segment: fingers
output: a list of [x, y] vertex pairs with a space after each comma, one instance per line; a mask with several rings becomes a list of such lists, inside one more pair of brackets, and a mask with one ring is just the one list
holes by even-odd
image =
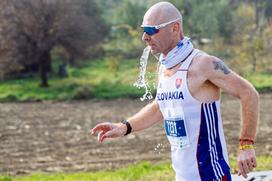
[[100, 144], [101, 143], [107, 138], [111, 138], [111, 133], [110, 135], [108, 131], [107, 133], [101, 135], [100, 139], [99, 140]]
[[256, 168], [257, 166], [257, 162], [255, 157], [251, 159], [251, 161], [253, 168]]
[[256, 160], [252, 158], [248, 160], [247, 163], [249, 171], [249, 172], [253, 170], [255, 167], [255, 165], [254, 160]]
[[104, 123], [102, 123], [97, 125], [90, 131], [93, 136], [96, 132], [102, 131], [104, 126], [105, 126]]
[[114, 128], [116, 129], [113, 129], [105, 133], [104, 137], [107, 138], [113, 138], [121, 136], [121, 133], [119, 129], [118, 128]]
[[245, 178], [247, 178], [246, 171], [245, 172], [243, 161], [239, 161], [238, 164], [238, 175], [240, 176], [241, 175]]
[[119, 126], [115, 126], [117, 125], [111, 123], [105, 122], [106, 123], [101, 123], [95, 126], [90, 132], [93, 136], [94, 135], [98, 132], [98, 137], [97, 135], [98, 142], [102, 143], [106, 138], [112, 138], [117, 137], [122, 135], [122, 133], [118, 127]]
[[247, 172], [248, 169], [246, 164], [245, 164], [241, 161], [239, 162], [238, 163], [238, 170], [239, 168], [238, 173], [239, 177], [241, 174], [244, 178], [248, 178], [247, 177], [248, 170]]
[[255, 153], [254, 149], [249, 149], [251, 150], [245, 150], [241, 151], [239, 156], [238, 157], [238, 173], [239, 177], [241, 175], [245, 178], [247, 178], [247, 174], [253, 170], [257, 166]]
[[119, 136], [118, 131], [117, 129], [111, 129], [113, 130], [105, 131], [107, 132], [103, 131], [98, 134], [98, 140], [101, 144], [106, 138], [113, 138]]
[[238, 173], [239, 177], [241, 175], [245, 178], [247, 178], [247, 174], [253, 170], [255, 167], [256, 169], [256, 161], [251, 160], [249, 161], [242, 161], [238, 163], [238, 167], [239, 169]]
[[106, 137], [105, 134], [105, 132], [99, 132], [98, 135], [97, 139], [98, 137], [98, 142], [101, 143], [103, 142]]
[[105, 123], [101, 123], [97, 125], [91, 130], [90, 131], [91, 134], [94, 135], [98, 132], [98, 142], [102, 143], [106, 138], [111, 138], [120, 137], [124, 135], [125, 133], [126, 127], [125, 125], [120, 123], [119, 124], [115, 124], [106, 122]]
[[97, 125], [90, 131], [91, 133], [91, 135], [95, 135], [96, 132], [106, 131], [112, 129], [111, 125], [108, 123], [101, 123]]

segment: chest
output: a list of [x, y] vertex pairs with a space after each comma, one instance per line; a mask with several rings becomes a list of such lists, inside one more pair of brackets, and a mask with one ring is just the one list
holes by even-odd
[[172, 70], [165, 70], [163, 71], [161, 76], [160, 77], [160, 81], [159, 87], [163, 87], [165, 89], [178, 89], [183, 87], [186, 86], [191, 94], [194, 95], [200, 88], [204, 86], [208, 86], [209, 85], [205, 83], [205, 79], [199, 75], [198, 74], [198, 73], [193, 70], [174, 69]]
[[[206, 80], [205, 77], [201, 76], [201, 73], [198, 72], [193, 69], [186, 70], [182, 70], [176, 69], [178, 70], [170, 71], [166, 71], [162, 72], [162, 75], [159, 81], [158, 89], [158, 93], [159, 91], [167, 93], [168, 91], [168, 95], [168, 97], [170, 92], [172, 93], [179, 94], [178, 99], [182, 99], [183, 101], [182, 97], [192, 97], [197, 100], [201, 102], [209, 102], [214, 100], [218, 100], [220, 96], [220, 92], [219, 88], [209, 81]], [[160, 95], [163, 96], [167, 96], [167, 95]], [[176, 97], [175, 95], [174, 100]], [[159, 89], [161, 88], [162, 90]]]

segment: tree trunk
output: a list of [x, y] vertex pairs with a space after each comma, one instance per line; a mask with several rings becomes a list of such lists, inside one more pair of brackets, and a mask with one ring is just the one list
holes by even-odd
[[70, 66], [71, 65], [73, 67], [77, 66], [76, 65], [75, 59], [74, 55], [70, 53], [69, 56], [68, 62]]
[[39, 63], [40, 61], [40, 70], [41, 82], [40, 86], [43, 87], [47, 87], [49, 86], [48, 81], [48, 75], [51, 71], [52, 70], [51, 65], [51, 58], [50, 51], [46, 52], [44, 52], [40, 58]]
[[[255, 53], [257, 52], [253, 52], [252, 56], [253, 60], [252, 67], [252, 72], [255, 73], [256, 71], [257, 61], [256, 54]], [[256, 50], [255, 49], [255, 51], [256, 51]]]

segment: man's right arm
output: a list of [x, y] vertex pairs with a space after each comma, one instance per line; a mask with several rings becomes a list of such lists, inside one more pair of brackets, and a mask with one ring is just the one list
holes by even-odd
[[[139, 131], [150, 127], [156, 123], [162, 121], [163, 117], [158, 104], [155, 100], [153, 102], [147, 105], [143, 108], [137, 113], [133, 116], [127, 119], [127, 120], [131, 126], [132, 130], [132, 132]], [[96, 132], [100, 133], [98, 135], [98, 141], [102, 143], [104, 139], [109, 138], [114, 138], [124, 136], [127, 130], [127, 126], [122, 123], [113, 123], [105, 122], [97, 125], [90, 131], [93, 136]]]
[[156, 123], [162, 121], [163, 117], [158, 105], [157, 101], [153, 101], [153, 102], [147, 105], [143, 108], [137, 113], [133, 116], [129, 118], [128, 119], [127, 121], [131, 124], [132, 130], [133, 131], [139, 131], [150, 127]]

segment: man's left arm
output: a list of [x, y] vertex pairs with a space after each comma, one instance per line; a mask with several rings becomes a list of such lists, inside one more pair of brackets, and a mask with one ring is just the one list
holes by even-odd
[[240, 143], [240, 150], [237, 161], [238, 161], [239, 175], [243, 175], [246, 179], [248, 173], [253, 170], [256, 166], [256, 160], [255, 151], [253, 146], [256, 135], [257, 127], [257, 123], [259, 119], [259, 94], [255, 89], [249, 82], [232, 71], [224, 64], [225, 63], [216, 57], [208, 56], [206, 60], [206, 66], [203, 72], [206, 79], [210, 81], [214, 84], [228, 93], [240, 99], [241, 103], [241, 122]]

